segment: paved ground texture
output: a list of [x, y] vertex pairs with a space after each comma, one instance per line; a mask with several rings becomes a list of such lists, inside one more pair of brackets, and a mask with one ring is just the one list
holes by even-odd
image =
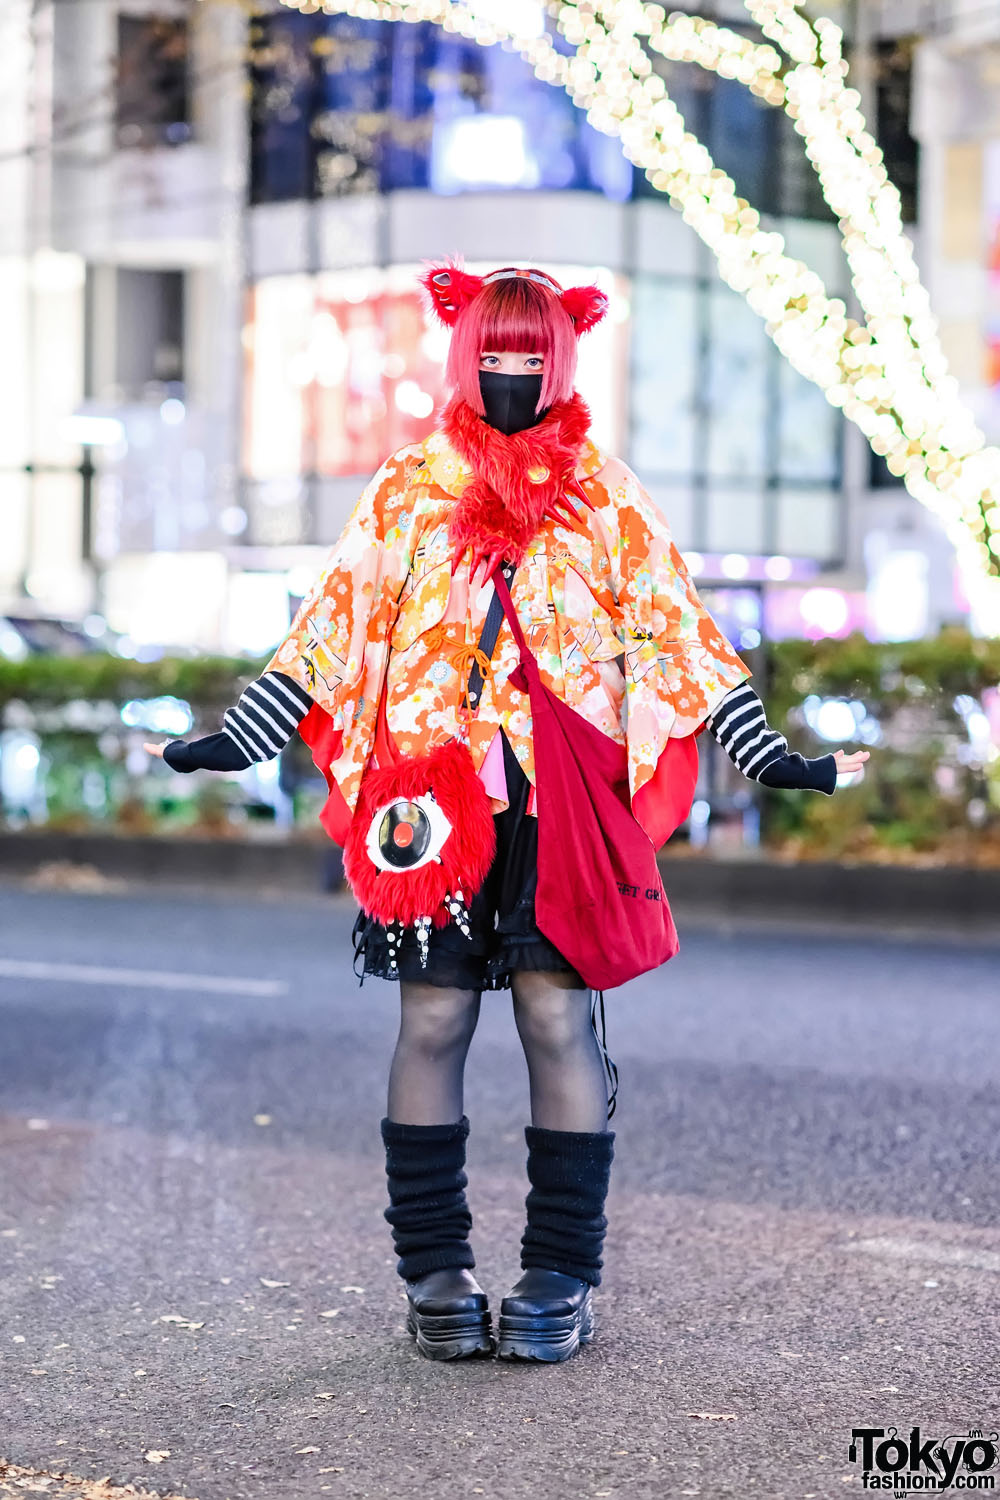
[[[391, 1253], [379, 1132], [397, 1005], [395, 986], [351, 977], [348, 935], [355, 908], [346, 897], [238, 901], [147, 892], [29, 890], [0, 888], [0, 1459], [0, 1496], [35, 1493], [84, 1500], [148, 1492], [215, 1500], [498, 1496], [501, 1500], [765, 1495], [771, 1500], [825, 1500], [864, 1488], [848, 1450], [854, 1426], [941, 1439], [999, 1425], [1000, 946], [939, 936], [749, 927], [680, 915], [681, 953], [660, 971], [608, 996], [608, 1045], [622, 1072], [609, 1230], [595, 1344], [561, 1366], [425, 1362], [403, 1331], [404, 1298]], [[527, 1080], [506, 994], [486, 996], [468, 1070], [470, 1196], [479, 1276], [496, 1303], [515, 1278], [523, 1209]]]

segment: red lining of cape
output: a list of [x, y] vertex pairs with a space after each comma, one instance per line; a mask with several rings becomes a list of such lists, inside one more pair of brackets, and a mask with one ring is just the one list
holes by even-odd
[[704, 725], [691, 735], [669, 738], [658, 759], [653, 776], [638, 789], [631, 799], [632, 812], [649, 837], [655, 849], [660, 849], [690, 813], [698, 780], [699, 756], [696, 740]]
[[332, 840], [343, 848], [346, 842], [352, 819], [351, 811], [332, 774], [331, 766], [341, 753], [344, 730], [333, 730], [333, 719], [319, 703], [314, 702], [298, 727], [298, 732], [309, 748], [315, 765], [323, 775], [328, 787], [328, 797], [319, 816], [320, 823]]

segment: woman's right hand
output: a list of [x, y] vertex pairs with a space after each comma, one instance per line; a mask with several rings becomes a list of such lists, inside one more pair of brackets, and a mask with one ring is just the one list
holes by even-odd
[[143, 747], [149, 754], [163, 758], [164, 747], [167, 742], [156, 744], [144, 742]]
[[833, 752], [837, 768], [837, 775], [854, 774], [862, 770], [864, 763], [870, 756], [870, 752], [865, 750], [860, 751], [848, 752], [841, 748]]

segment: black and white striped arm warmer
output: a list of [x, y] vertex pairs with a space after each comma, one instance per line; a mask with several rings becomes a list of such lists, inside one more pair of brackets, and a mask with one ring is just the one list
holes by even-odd
[[285, 747], [313, 703], [309, 694], [287, 675], [272, 671], [247, 686], [236, 705], [225, 712], [222, 732], [188, 743], [182, 740], [171, 741], [164, 748], [163, 758], [172, 769], [183, 772], [199, 769], [234, 771], [247, 769], [251, 764], [271, 759]]
[[771, 787], [818, 790], [830, 795], [836, 790], [837, 772], [835, 757], [832, 753], [809, 760], [797, 752], [789, 751], [785, 737], [768, 725], [762, 701], [749, 683], [745, 682], [728, 694], [706, 720], [706, 726], [720, 743], [731, 760], [744, 775]]

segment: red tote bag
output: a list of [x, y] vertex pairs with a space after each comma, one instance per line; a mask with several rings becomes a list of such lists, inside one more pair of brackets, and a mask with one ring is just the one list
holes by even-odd
[[626, 750], [580, 716], [542, 682], [537, 664], [527, 645], [505, 581], [498, 571], [493, 580], [520, 652], [520, 663], [509, 680], [530, 696], [538, 826], [538, 876], [534, 915], [539, 928], [593, 990], [612, 988], [660, 966], [678, 951], [679, 941], [650, 839], [631, 811]]

